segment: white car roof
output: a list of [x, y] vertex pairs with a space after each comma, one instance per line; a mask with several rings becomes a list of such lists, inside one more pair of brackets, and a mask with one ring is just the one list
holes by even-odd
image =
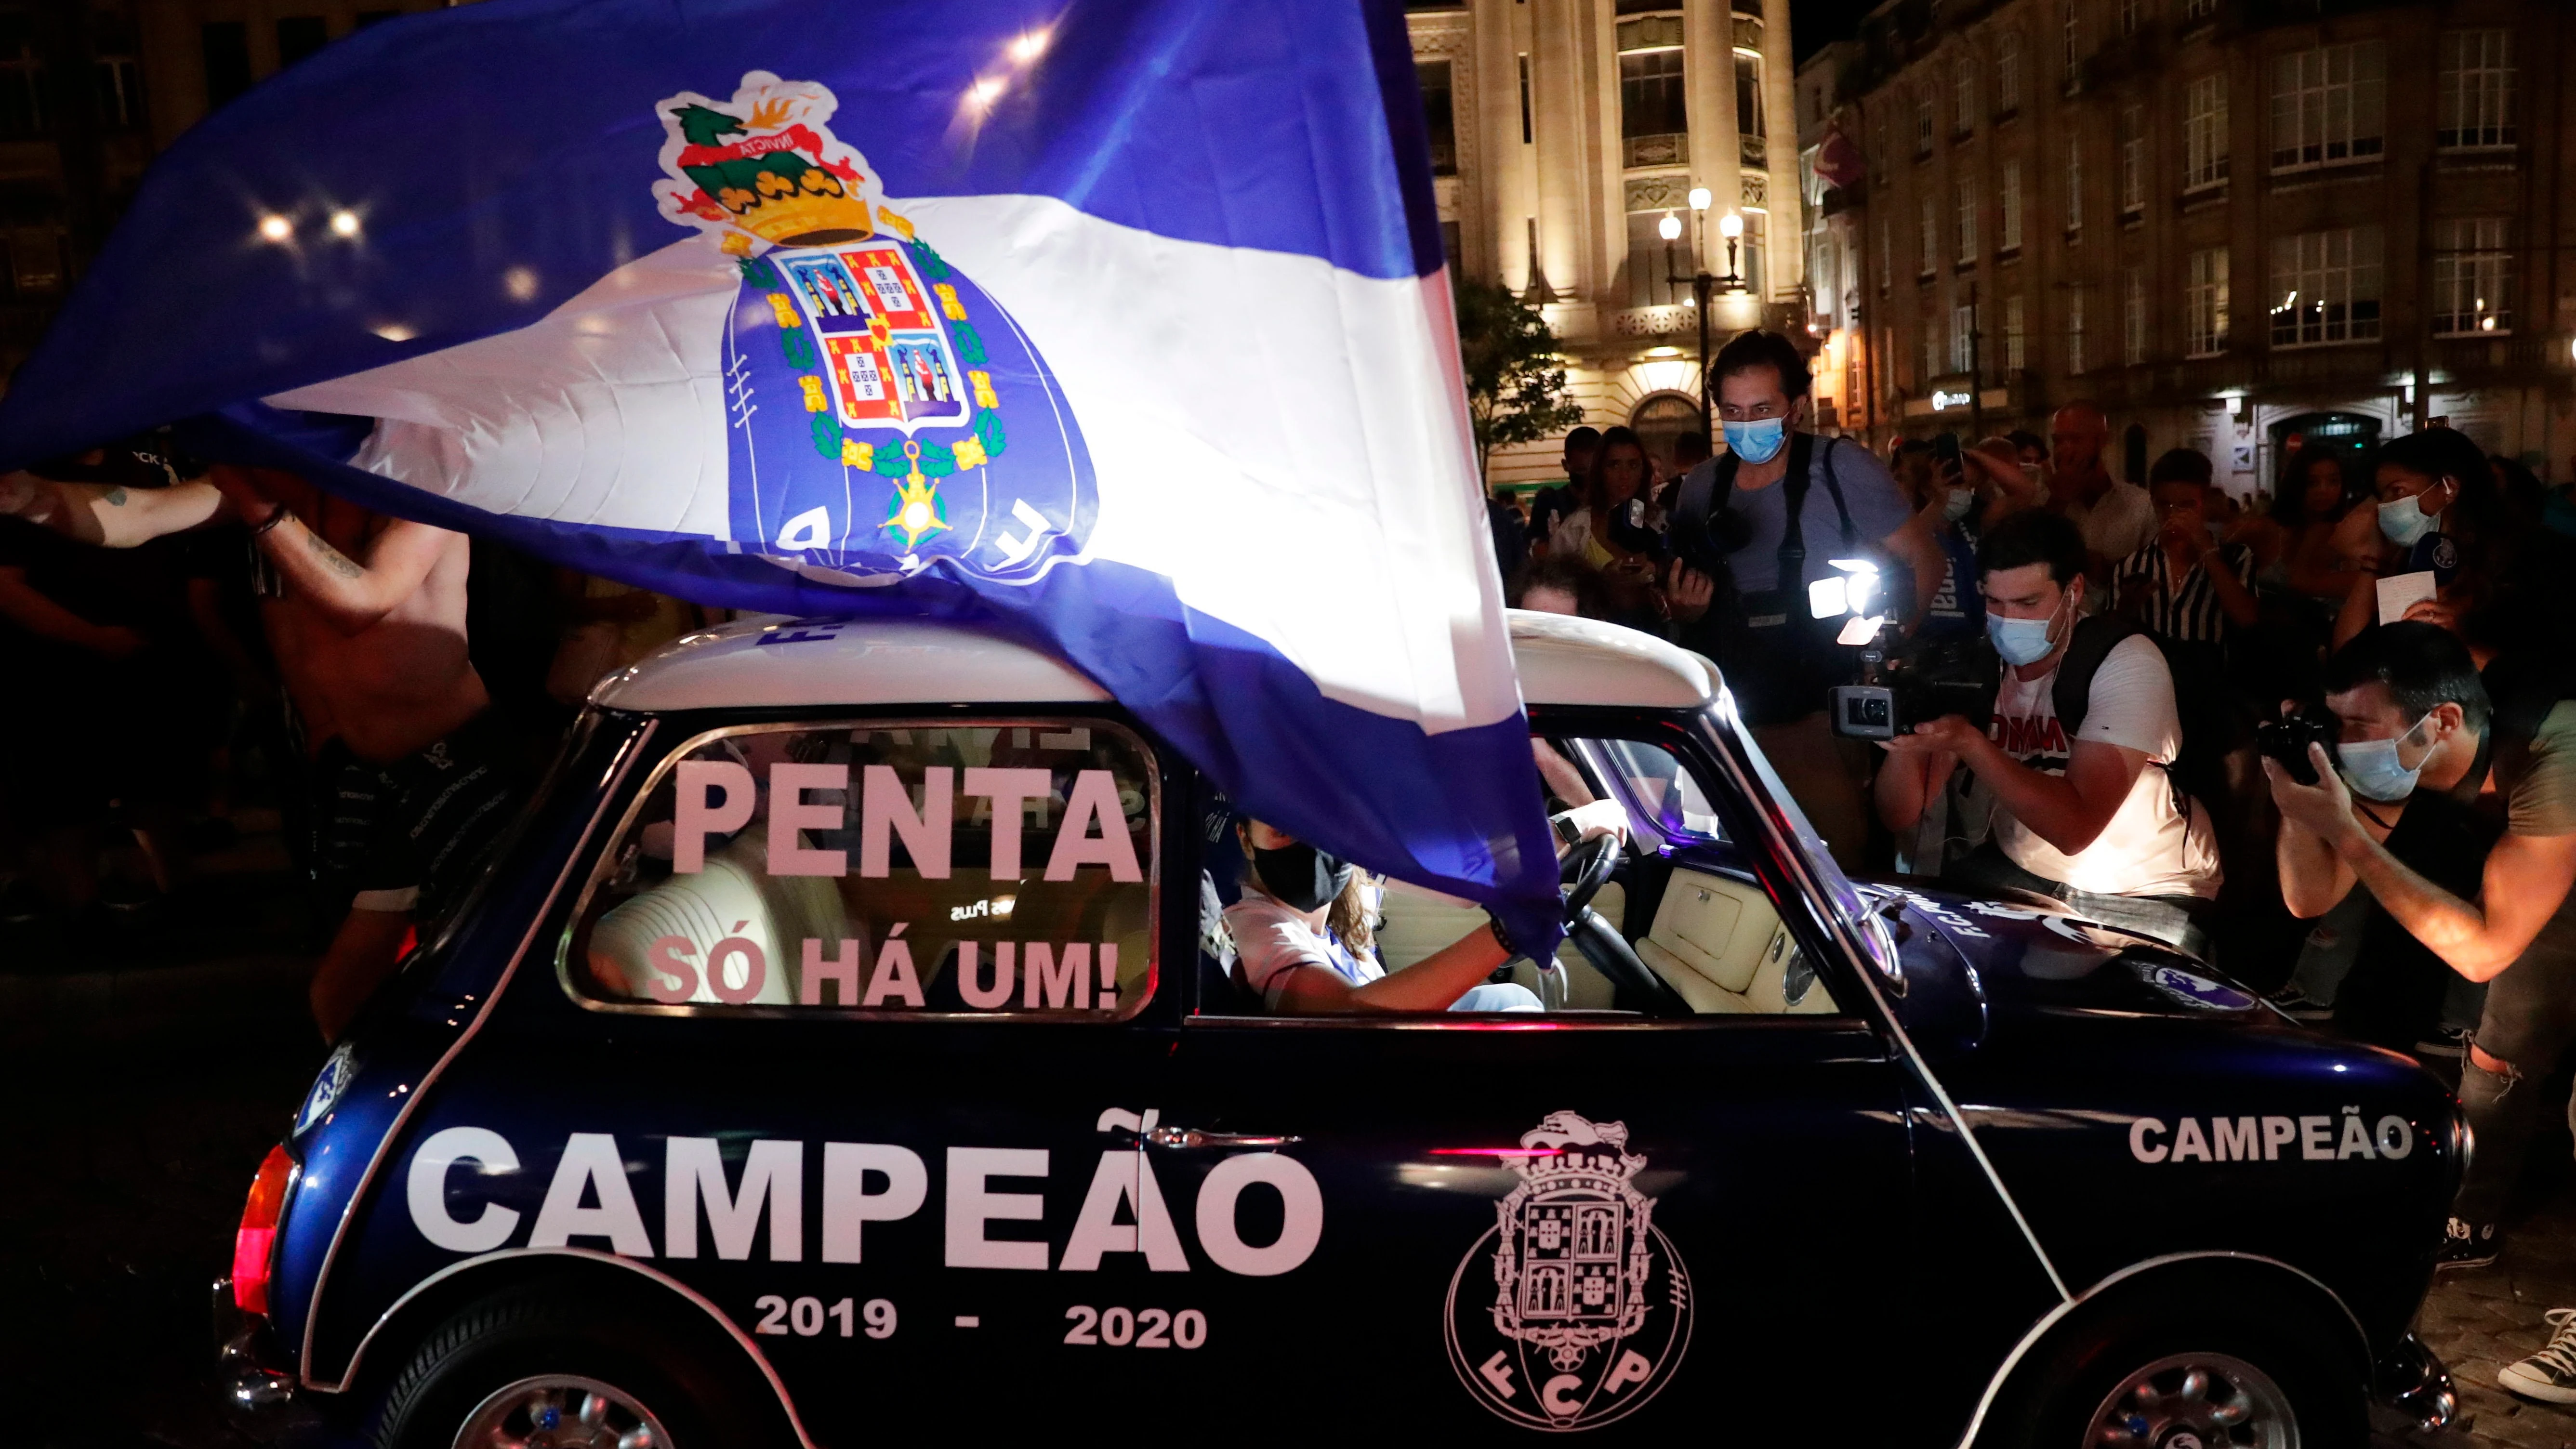
[[[759, 616], [688, 635], [601, 681], [590, 697], [600, 706], [646, 713], [724, 707], [1091, 703], [1108, 702], [1109, 694], [1081, 672], [1045, 651], [954, 624], [900, 619], [796, 620]], [[1689, 709], [1712, 699], [1718, 686], [1717, 670], [1709, 661], [1648, 634], [1595, 621], [1511, 610], [1509, 625], [1524, 697], [1528, 703]]]

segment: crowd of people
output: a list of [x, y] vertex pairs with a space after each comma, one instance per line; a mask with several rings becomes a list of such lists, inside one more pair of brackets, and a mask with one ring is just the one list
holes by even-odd
[[[1660, 633], [1719, 662], [1745, 723], [1836, 858], [1847, 868], [2046, 893], [2099, 920], [2203, 952], [2298, 1015], [2455, 1073], [2479, 1149], [2450, 1224], [2444, 1267], [2494, 1262], [2507, 1204], [2576, 1033], [2576, 669], [2576, 500], [2438, 424], [2366, 449], [2338, 439], [2294, 447], [2269, 490], [2241, 500], [2215, 485], [2212, 459], [2190, 448], [2164, 452], [2137, 482], [2112, 476], [2104, 412], [2079, 401], [2054, 414], [2049, 434], [1898, 440], [1887, 455], [1811, 431], [1808, 366], [1786, 337], [1750, 331], [1720, 350], [1709, 377], [1725, 451], [1693, 434], [1660, 461], [1626, 428], [1578, 429], [1564, 440], [1566, 484], [1494, 513], [1509, 600], [1522, 607], [1586, 615]], [[1908, 671], [1966, 689], [1983, 707], [1902, 720], [1880, 740], [1834, 728], [1832, 689]], [[1876, 562], [1882, 619], [1853, 644], [1845, 616], [1814, 617], [1807, 590], [1857, 557]], [[2575, 1342], [2518, 1366], [2519, 1386], [2576, 1399]]]
[[462, 893], [594, 681], [706, 620], [683, 602], [564, 571], [447, 530], [372, 513], [287, 474], [190, 463], [158, 439], [54, 461], [0, 480], [0, 646], [14, 675], [46, 686], [10, 692], [0, 717], [14, 760], [46, 764], [0, 772], [0, 930], [24, 931], [53, 918], [77, 933], [149, 928], [187, 893], [195, 857], [225, 846], [253, 793], [273, 803], [320, 951], [310, 1002], [323, 1037], [335, 1040], [393, 968], [410, 937]]

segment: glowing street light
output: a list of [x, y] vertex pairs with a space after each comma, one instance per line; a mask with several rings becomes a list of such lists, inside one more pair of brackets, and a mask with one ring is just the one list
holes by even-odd
[[1676, 214], [1668, 212], [1659, 220], [1657, 228], [1659, 236], [1668, 243], [1678, 240], [1682, 231], [1682, 225]]
[[281, 244], [292, 238], [294, 224], [286, 217], [279, 214], [269, 214], [262, 217], [257, 224], [257, 233], [268, 242]]
[[329, 221], [329, 227], [333, 234], [345, 239], [356, 238], [361, 230], [360, 218], [353, 211], [342, 209], [334, 212]]

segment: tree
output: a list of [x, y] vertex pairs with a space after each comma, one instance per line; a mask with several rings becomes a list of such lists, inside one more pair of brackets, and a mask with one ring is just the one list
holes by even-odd
[[1492, 449], [1539, 440], [1582, 424], [1584, 409], [1566, 396], [1566, 372], [1557, 353], [1558, 342], [1538, 311], [1499, 285], [1462, 282], [1455, 288], [1461, 352], [1481, 477]]

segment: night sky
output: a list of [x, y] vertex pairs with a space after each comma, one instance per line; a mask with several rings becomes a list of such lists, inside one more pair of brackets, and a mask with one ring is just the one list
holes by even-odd
[[1791, 0], [1791, 31], [1796, 58], [1802, 62], [1823, 46], [1837, 40], [1851, 38], [1860, 19], [1878, 4], [1881, 0]]

